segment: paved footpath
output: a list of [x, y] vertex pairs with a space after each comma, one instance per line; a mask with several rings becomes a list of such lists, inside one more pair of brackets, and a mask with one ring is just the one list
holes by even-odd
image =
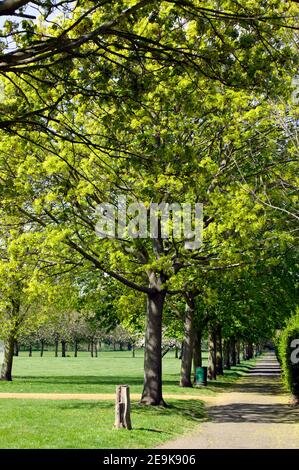
[[231, 387], [230, 391], [221, 394], [207, 404], [208, 422], [202, 424], [192, 433], [165, 444], [158, 448], [171, 449], [215, 449], [219, 448], [226, 449], [253, 449], [264, 448], [269, 449], [284, 448], [288, 449], [299, 448], [299, 409], [289, 406], [289, 396], [285, 394], [281, 386], [279, 365], [274, 355], [269, 353], [258, 360], [256, 365], [250, 372]]

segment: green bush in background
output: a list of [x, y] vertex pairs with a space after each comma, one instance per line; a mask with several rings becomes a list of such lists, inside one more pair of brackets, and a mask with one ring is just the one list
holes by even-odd
[[[299, 313], [298, 313], [290, 319], [287, 325], [280, 335], [278, 345], [278, 353], [279, 359], [282, 369], [284, 382], [286, 387], [293, 395], [297, 402], [299, 400], [299, 362], [295, 363], [291, 361], [291, 356], [294, 351], [294, 347], [291, 347], [291, 344], [294, 339], [299, 339]], [[297, 358], [299, 359], [299, 354], [297, 354]]]

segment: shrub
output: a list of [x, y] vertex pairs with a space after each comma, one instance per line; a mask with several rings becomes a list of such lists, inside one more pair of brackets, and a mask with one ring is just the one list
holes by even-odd
[[281, 333], [279, 340], [278, 351], [279, 360], [281, 364], [283, 375], [284, 382], [289, 391], [291, 392], [296, 400], [299, 400], [299, 362], [294, 364], [291, 360], [291, 355], [294, 350], [291, 346], [292, 341], [295, 339], [299, 339], [299, 314], [292, 317], [285, 328]]

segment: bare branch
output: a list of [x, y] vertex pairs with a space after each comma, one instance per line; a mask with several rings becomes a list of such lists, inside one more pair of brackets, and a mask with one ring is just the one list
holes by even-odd
[[30, 3], [30, 1], [28, 0], [4, 0], [0, 2], [0, 16], [11, 15], [12, 15], [21, 7], [26, 5]]

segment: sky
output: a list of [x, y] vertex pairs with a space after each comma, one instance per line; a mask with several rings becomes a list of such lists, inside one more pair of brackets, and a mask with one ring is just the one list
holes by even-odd
[[[8, 20], [13, 21], [17, 23], [21, 23], [21, 21], [25, 19], [16, 15], [7, 15], [5, 16], [0, 16], [0, 29], [2, 28], [6, 20]], [[35, 16], [37, 18], [39, 17], [40, 13], [36, 5], [30, 3], [26, 6], [25, 11], [25, 13], [29, 15]], [[15, 42], [11, 41], [10, 47], [6, 49], [6, 53], [8, 50], [11, 51], [14, 49], [14, 43]], [[55, 18], [56, 13], [51, 13], [53, 14], [49, 15], [48, 20], [53, 20], [53, 18]]]

